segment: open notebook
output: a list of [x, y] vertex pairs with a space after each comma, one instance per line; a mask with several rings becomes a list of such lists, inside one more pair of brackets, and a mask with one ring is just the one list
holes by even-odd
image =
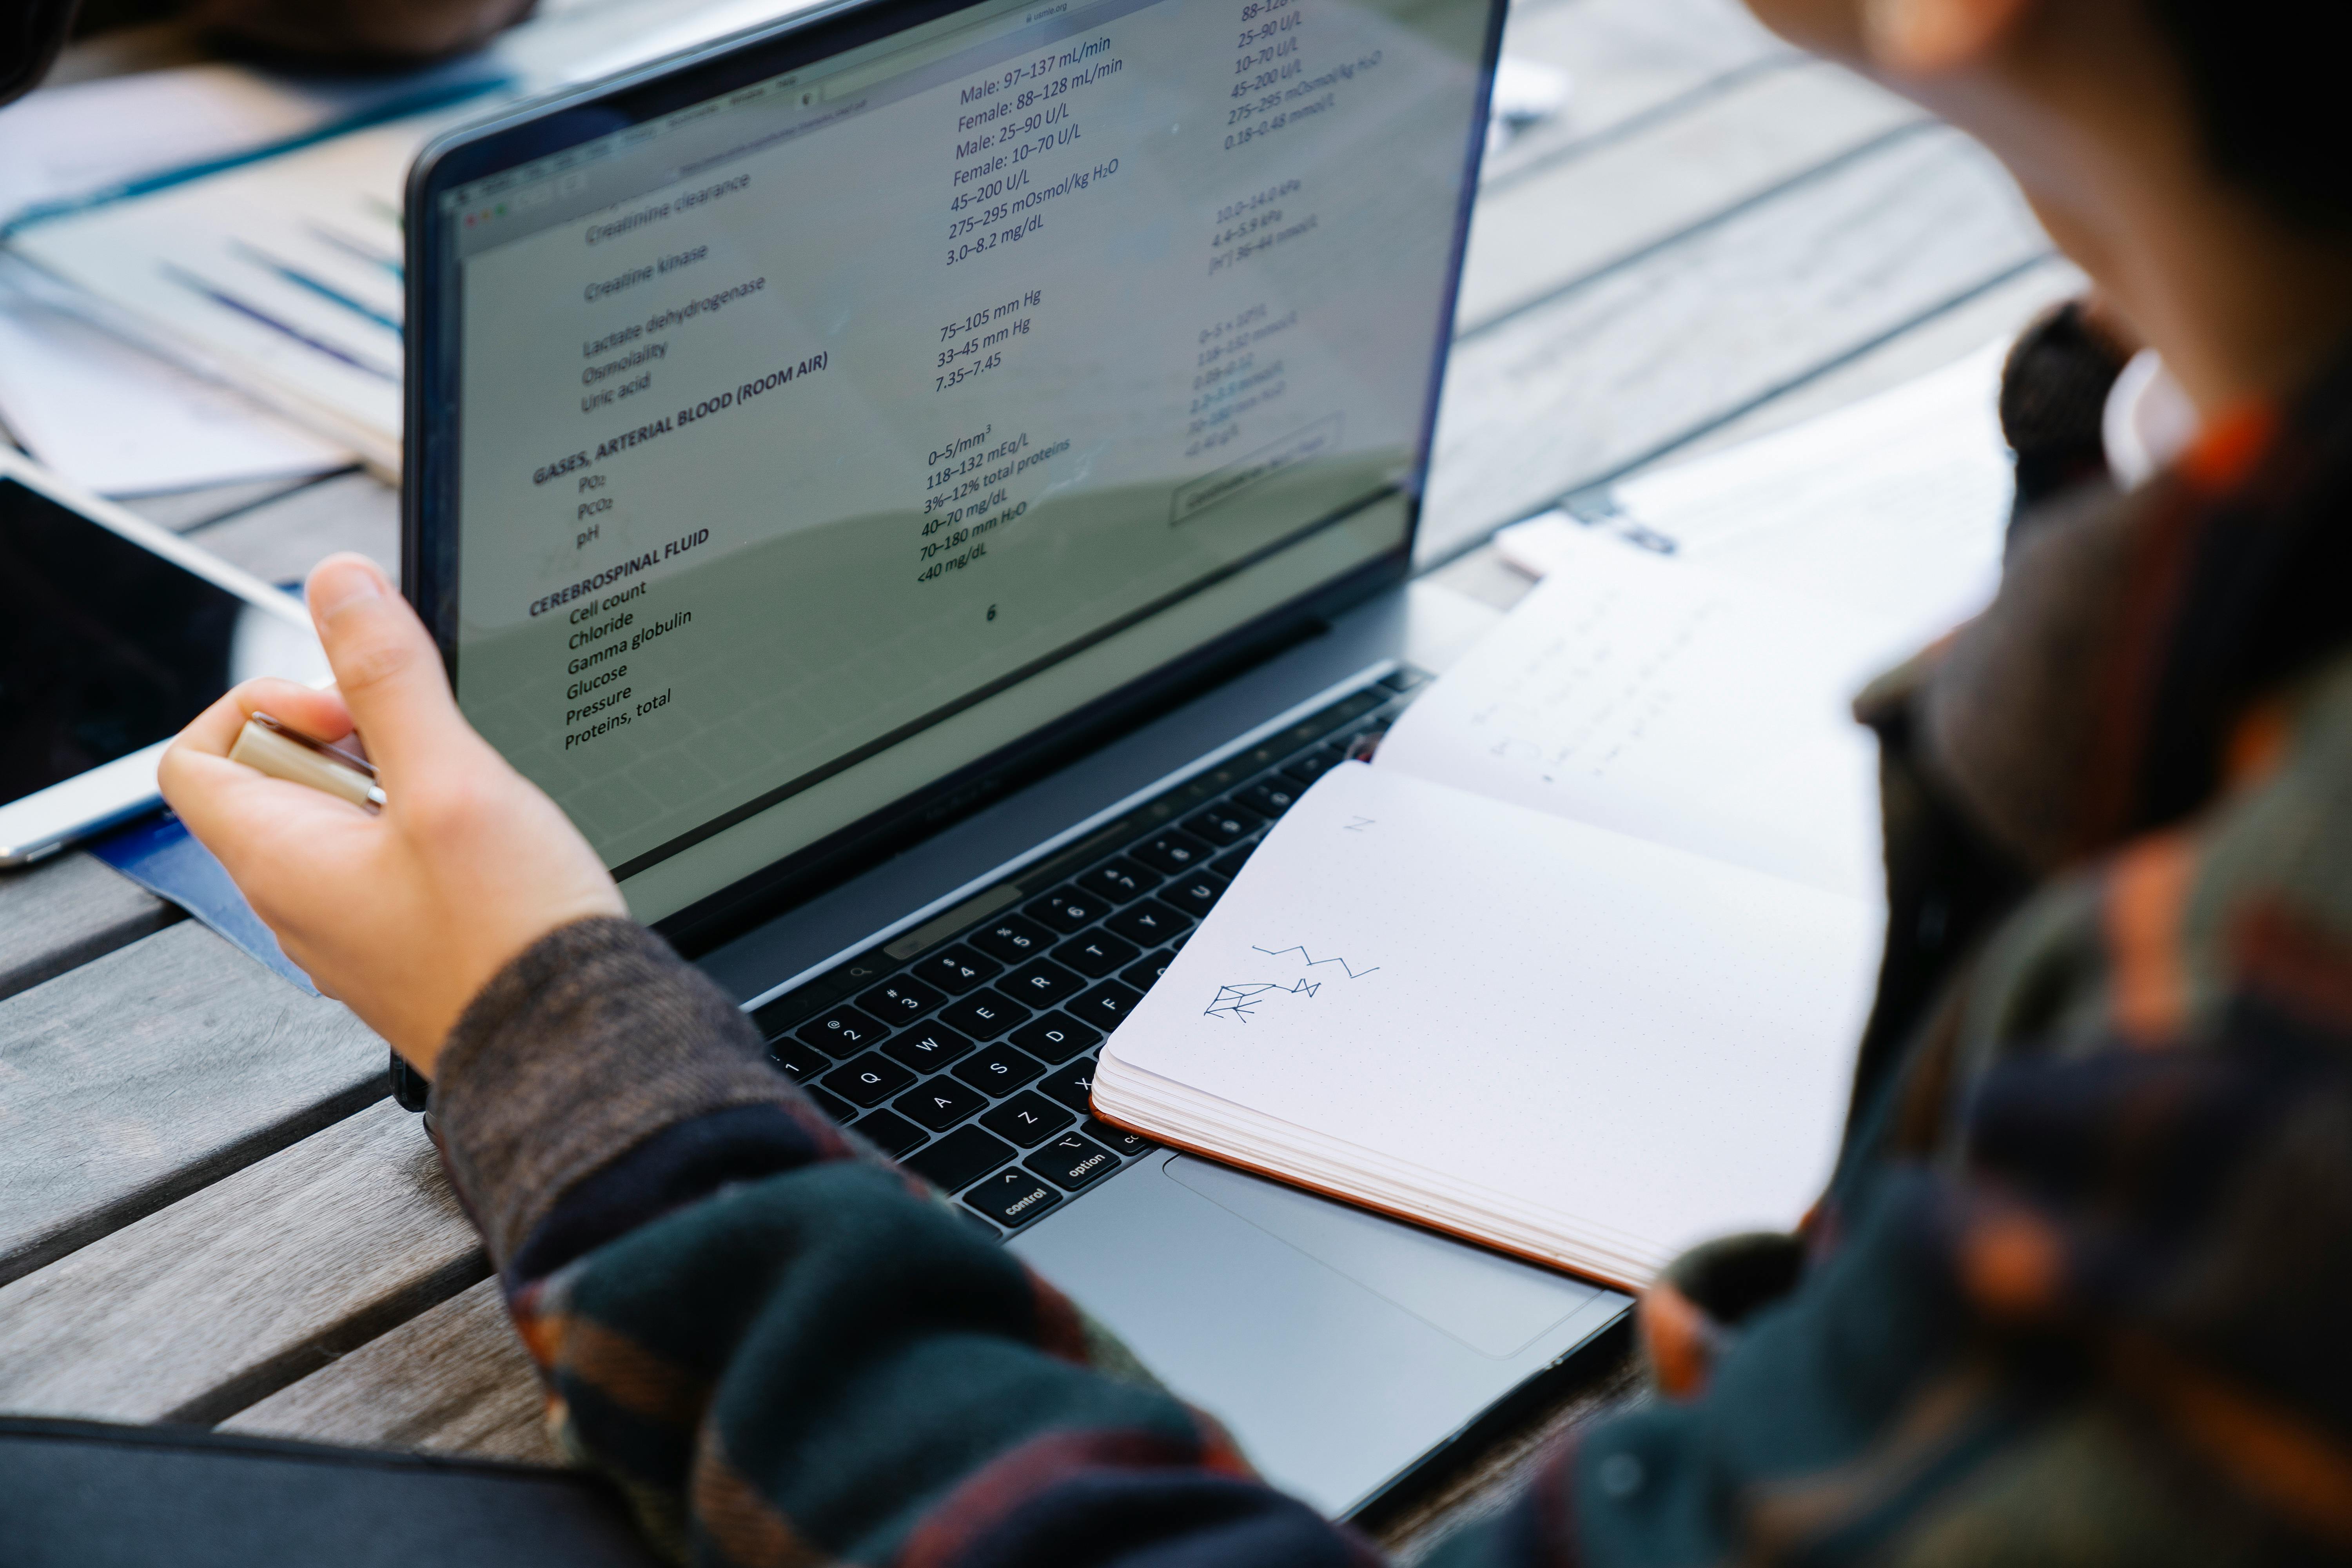
[[1794, 1224], [1830, 1174], [1878, 948], [1874, 749], [1846, 707], [1897, 634], [1867, 616], [1740, 583], [1593, 537], [1409, 710], [1367, 763], [1343, 763], [1291, 807], [1101, 1056], [1092, 1092], [1098, 1114], [1160, 1140], [1611, 1283], [1638, 1289], [1684, 1247], [1716, 1234]]

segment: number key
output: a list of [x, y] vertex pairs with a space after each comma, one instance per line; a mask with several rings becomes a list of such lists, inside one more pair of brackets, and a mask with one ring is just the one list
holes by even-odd
[[803, 1043], [788, 1037], [777, 1041], [769, 1047], [769, 1055], [771, 1061], [796, 1081], [803, 1082], [831, 1065], [831, 1058]]
[[1003, 966], [968, 947], [960, 944], [919, 961], [911, 973], [953, 994], [961, 995], [985, 983], [1002, 971]]
[[1171, 829], [1156, 836], [1137, 846], [1131, 852], [1134, 858], [1166, 875], [1177, 875], [1199, 866], [1213, 853], [1208, 845], [1183, 831]]
[[1213, 845], [1227, 847], [1246, 837], [1263, 824], [1263, 819], [1255, 813], [1226, 803], [1196, 814], [1182, 823], [1183, 829]]
[[1108, 904], [1092, 894], [1075, 888], [1064, 888], [1027, 905], [1025, 913], [1066, 933], [1075, 932], [1091, 923], [1107, 910]]
[[1006, 914], [989, 923], [987, 929], [972, 935], [970, 939], [973, 946], [1007, 963], [1019, 963], [1045, 951], [1055, 940], [1055, 933], [1017, 914]]
[[828, 1009], [794, 1032], [798, 1039], [836, 1058], [851, 1056], [878, 1042], [887, 1032], [884, 1026], [856, 1008], [845, 1005]]
[[1310, 752], [1284, 767], [1283, 774], [1303, 786], [1310, 784], [1344, 760], [1344, 752], [1335, 747], [1328, 746]]
[[1252, 785], [1238, 794], [1235, 799], [1262, 816], [1270, 818], [1279, 816], [1296, 803], [1301, 792], [1286, 779], [1276, 778]]
[[1118, 858], [1087, 871], [1075, 879], [1077, 885], [1114, 902], [1123, 903], [1149, 891], [1162, 879], [1160, 874], [1129, 859]]
[[929, 1011], [944, 999], [940, 993], [916, 981], [902, 979], [874, 987], [858, 998], [859, 1005], [873, 1016], [897, 1025], [903, 1025]]

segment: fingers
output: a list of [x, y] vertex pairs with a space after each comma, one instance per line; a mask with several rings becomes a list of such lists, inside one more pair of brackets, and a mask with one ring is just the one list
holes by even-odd
[[373, 563], [352, 553], [329, 556], [313, 570], [306, 588], [312, 616], [337, 679], [340, 695], [367, 742], [370, 758], [385, 773], [387, 789], [396, 795], [402, 772], [463, 744], [471, 735], [452, 698], [436, 648], [415, 615]]
[[226, 755], [252, 712], [266, 712], [305, 733], [328, 742], [339, 741], [352, 731], [352, 720], [340, 695], [332, 690], [320, 690], [275, 678], [261, 678], [243, 682], [212, 704], [184, 728], [176, 742], [215, 755]]

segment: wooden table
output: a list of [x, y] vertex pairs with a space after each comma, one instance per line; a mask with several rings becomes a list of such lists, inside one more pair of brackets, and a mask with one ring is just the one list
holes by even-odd
[[[505, 1324], [488, 1265], [417, 1123], [386, 1099], [382, 1043], [337, 1004], [309, 998], [85, 854], [0, 880], [0, 1408], [552, 1461], [529, 1365]], [[1990, 160], [1896, 99], [1776, 44], [1725, 0], [1519, 0], [1506, 52], [1570, 71], [1573, 103], [1489, 159], [1475, 216], [1419, 561], [1436, 584], [1506, 606], [1528, 585], [1482, 543], [1493, 528], [1643, 467], [1815, 414], [1957, 358], [2078, 286]], [[293, 582], [331, 549], [397, 560], [394, 493], [354, 468], [299, 484], [256, 484], [144, 499], [133, 509], [271, 581]], [[1622, 1336], [1509, 1433], [1367, 1521], [1408, 1561], [1448, 1529], [1498, 1506], [1538, 1442], [1634, 1387]]]

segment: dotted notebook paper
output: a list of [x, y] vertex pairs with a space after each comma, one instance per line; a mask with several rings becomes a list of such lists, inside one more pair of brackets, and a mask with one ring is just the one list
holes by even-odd
[[1845, 1107], [1844, 1087], [1874, 963], [1875, 912], [1863, 900], [1360, 763], [1335, 769], [1293, 808], [1106, 1051], [1097, 1096], [1139, 1095], [1179, 1142], [1607, 1278], [1640, 1280], [1693, 1241], [1736, 1229], [1791, 1226], [1828, 1177]]

